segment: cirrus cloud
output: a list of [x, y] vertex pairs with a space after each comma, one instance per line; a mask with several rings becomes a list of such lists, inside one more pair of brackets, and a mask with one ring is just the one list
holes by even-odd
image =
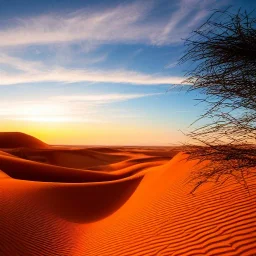
[[26, 61], [15, 57], [11, 57], [2, 53], [0, 56], [0, 63], [5, 64], [21, 72], [11, 72], [8, 70], [0, 69], [0, 85], [9, 85], [29, 83], [50, 82], [77, 83], [77, 82], [108, 83], [118, 83], [140, 85], [144, 85], [181, 84], [184, 79], [183, 77], [171, 76], [164, 76], [149, 74], [128, 70], [103, 70], [81, 69], [69, 69], [62, 67], [49, 67], [40, 62], [30, 61]]
[[154, 6], [153, 1], [147, 1], [147, 5], [142, 1], [119, 5], [115, 7], [98, 10], [96, 9], [84, 9], [79, 11], [63, 14], [55, 13], [16, 19], [6, 28], [0, 28], [0, 46], [14, 46], [40, 44], [69, 43], [80, 41], [86, 41], [93, 44], [112, 43], [140, 43], [152, 45], [167, 45], [181, 41], [181, 38], [185, 36], [203, 19], [209, 14], [208, 10], [214, 0], [205, 1], [195, 0], [183, 0], [178, 2], [178, 6], [171, 10], [168, 18], [152, 22], [149, 17]]

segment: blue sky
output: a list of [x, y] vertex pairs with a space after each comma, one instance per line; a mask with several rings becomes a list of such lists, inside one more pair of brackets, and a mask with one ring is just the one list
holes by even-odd
[[[188, 94], [182, 84], [187, 66], [178, 66], [177, 62], [184, 52], [183, 40], [194, 29], [209, 17], [213, 9], [223, 8], [232, 5], [235, 10], [240, 7], [250, 10], [256, 7], [255, 1], [209, 0], [205, 1], [193, 0], [169, 1], [163, 0], [125, 1], [81, 1], [55, 0], [36, 1], [14, 0], [0, 1], [0, 131], [23, 131], [38, 135], [49, 143], [58, 144], [113, 144], [138, 145], [143, 144], [167, 145], [187, 140], [179, 130], [186, 131], [188, 127], [204, 110], [204, 105], [196, 106], [194, 99], [199, 97], [196, 92]], [[64, 131], [64, 127], [79, 127], [80, 139], [72, 133], [72, 129]], [[47, 128], [48, 134], [38, 130]], [[118, 134], [109, 132], [117, 129], [119, 127]], [[87, 135], [95, 131], [93, 136]]]

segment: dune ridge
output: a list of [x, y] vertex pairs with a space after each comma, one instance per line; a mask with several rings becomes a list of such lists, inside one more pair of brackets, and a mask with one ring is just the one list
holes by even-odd
[[0, 132], [0, 148], [17, 148], [21, 147], [36, 148], [46, 148], [47, 146], [47, 144], [34, 137], [24, 133], [18, 132]]
[[[197, 161], [185, 161], [187, 156], [169, 148], [150, 148], [146, 149], [126, 148], [107, 149], [103, 148], [86, 148], [82, 149], [45, 147], [36, 150], [33, 145], [26, 149], [26, 159], [18, 156], [16, 147], [0, 152], [0, 255], [53, 256], [152, 255], [256, 255], [256, 177], [247, 176], [248, 190], [232, 179], [221, 186], [217, 184], [208, 184], [198, 189], [194, 195], [190, 194], [194, 184], [187, 183], [189, 175]], [[58, 155], [59, 162], [48, 156], [52, 154]], [[89, 159], [98, 159], [98, 167], [94, 161]], [[78, 166], [85, 166], [89, 168], [79, 169]], [[46, 159], [45, 163], [40, 161]]]

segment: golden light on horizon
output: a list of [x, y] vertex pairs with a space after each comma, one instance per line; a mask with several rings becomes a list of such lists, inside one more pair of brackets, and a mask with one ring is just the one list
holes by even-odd
[[47, 123], [47, 122], [51, 123], [55, 122], [54, 123], [71, 122], [75, 121], [72, 118], [72, 117], [53, 116], [29, 116], [27, 117], [23, 117], [13, 118], [13, 120], [22, 121], [40, 122], [42, 122]]
[[51, 145], [168, 145], [176, 139], [178, 138], [182, 139], [177, 131], [173, 130], [165, 129], [158, 130], [153, 127], [150, 129], [143, 126], [125, 123], [116, 125], [118, 124], [112, 122], [106, 123], [80, 122], [57, 122], [41, 121], [33, 121], [23, 120], [7, 120], [3, 121], [3, 125], [4, 129], [0, 129], [0, 131], [11, 132], [19, 131], [33, 136]]

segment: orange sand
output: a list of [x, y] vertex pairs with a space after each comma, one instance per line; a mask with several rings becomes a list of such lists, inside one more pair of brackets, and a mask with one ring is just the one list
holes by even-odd
[[15, 134], [15, 140], [10, 141], [4, 137], [12, 138], [11, 134], [0, 134], [0, 172], [0, 256], [80, 256], [151, 255], [256, 255], [256, 177], [248, 177], [249, 194], [245, 188], [231, 180], [223, 185], [206, 185], [198, 190], [194, 195], [189, 194], [192, 188], [187, 182], [191, 169], [196, 163], [181, 161], [187, 157], [181, 153], [175, 155], [178, 149], [162, 148], [85, 148], [51, 147], [31, 137], [21, 134]]

